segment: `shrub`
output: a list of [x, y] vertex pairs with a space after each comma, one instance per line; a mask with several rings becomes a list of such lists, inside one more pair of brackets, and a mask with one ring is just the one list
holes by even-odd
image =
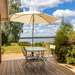
[[70, 64], [75, 64], [75, 58], [71, 57], [67, 57], [66, 60], [67, 63]]
[[4, 48], [1, 48], [1, 53], [4, 54], [5, 50]]
[[43, 42], [37, 42], [33, 44], [35, 45], [33, 46], [43, 46]]
[[66, 57], [68, 50], [68, 48], [63, 46], [62, 46], [57, 53], [58, 61], [61, 62], [66, 62]]
[[56, 43], [55, 54], [57, 55], [57, 59], [62, 62], [66, 62], [66, 57], [68, 53], [68, 50], [71, 50], [71, 46], [68, 42], [68, 37], [73, 30], [72, 25], [68, 24], [64, 24], [60, 26], [60, 28], [56, 34], [55, 45]]
[[21, 46], [30, 46], [32, 45], [28, 42], [19, 42], [18, 44]]
[[72, 45], [72, 49], [69, 49], [66, 56], [66, 62], [70, 64], [75, 64], [75, 45]]

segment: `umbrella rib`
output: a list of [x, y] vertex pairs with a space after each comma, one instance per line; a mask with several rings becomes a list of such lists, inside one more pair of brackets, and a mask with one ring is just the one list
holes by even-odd
[[[25, 15], [30, 15], [28, 14], [22, 14], [24, 15], [20, 15], [14, 18], [15, 19]], [[11, 18], [13, 16], [12, 14]]]
[[33, 16], [31, 16], [29, 24], [30, 24], [31, 20]]
[[48, 24], [50, 24], [47, 19], [38, 14], [39, 16], [39, 17], [43, 18], [47, 23], [48, 21]]

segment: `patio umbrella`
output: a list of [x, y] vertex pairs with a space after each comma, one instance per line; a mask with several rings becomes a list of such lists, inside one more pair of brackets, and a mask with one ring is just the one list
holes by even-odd
[[28, 25], [31, 24], [33, 26], [32, 29], [32, 45], [33, 47], [34, 38], [33, 40], [34, 32], [34, 25], [37, 24], [50, 24], [57, 20], [57, 18], [52, 16], [50, 16], [41, 12], [35, 11], [27, 11], [29, 12], [24, 12], [16, 13], [12, 15], [10, 15], [10, 21], [17, 22], [19, 22], [24, 23]]

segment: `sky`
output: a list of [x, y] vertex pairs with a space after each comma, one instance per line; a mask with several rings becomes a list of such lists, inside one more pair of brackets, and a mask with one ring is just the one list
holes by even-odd
[[[21, 0], [22, 4], [22, 8], [21, 8], [23, 12], [31, 10], [35, 10], [40, 11], [49, 15], [57, 17], [61, 19], [62, 19], [63, 16], [65, 20], [65, 21], [71, 23], [73, 26], [75, 30], [75, 0]], [[50, 25], [46, 26], [48, 25], [44, 25], [38, 24], [40, 25], [35, 25], [34, 36], [55, 36], [57, 31], [59, 27], [59, 23], [60, 25], [59, 21], [60, 22], [59, 20], [57, 25], [53, 24], [55, 25]], [[31, 30], [32, 32], [32, 27], [30, 26], [26, 26], [26, 24], [23, 28], [23, 34], [22, 32], [21, 37], [28, 37], [32, 36]]]

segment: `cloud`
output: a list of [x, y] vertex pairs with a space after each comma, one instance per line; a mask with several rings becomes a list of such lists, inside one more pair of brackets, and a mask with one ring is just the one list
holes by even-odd
[[59, 18], [59, 19], [54, 22], [55, 25], [60, 25], [62, 21], [63, 20]]
[[75, 19], [73, 19], [72, 18], [71, 23], [73, 26], [75, 32]]
[[66, 2], [72, 2], [74, 0], [63, 0]]
[[72, 2], [74, 0], [20, 0], [22, 1], [22, 5], [26, 5], [31, 6], [35, 8], [40, 7], [46, 7], [47, 6], [52, 7], [56, 6], [61, 3], [68, 2]]
[[[58, 24], [57, 26], [55, 25], [44, 25], [38, 24], [40, 25], [35, 25], [34, 34], [34, 36], [38, 36], [36, 37], [41, 36], [51, 36], [55, 35], [56, 32], [58, 28]], [[31, 28], [30, 30], [31, 26], [24, 27], [27, 25], [24, 25], [23, 28], [23, 33], [20, 34], [21, 37], [31, 37], [32, 35], [32, 30]]]
[[59, 17], [63, 17], [64, 15], [64, 17], [75, 16], [75, 11], [67, 9], [65, 10], [57, 10], [53, 12], [53, 16]]
[[71, 22], [71, 24], [75, 24], [75, 19], [72, 19]]

